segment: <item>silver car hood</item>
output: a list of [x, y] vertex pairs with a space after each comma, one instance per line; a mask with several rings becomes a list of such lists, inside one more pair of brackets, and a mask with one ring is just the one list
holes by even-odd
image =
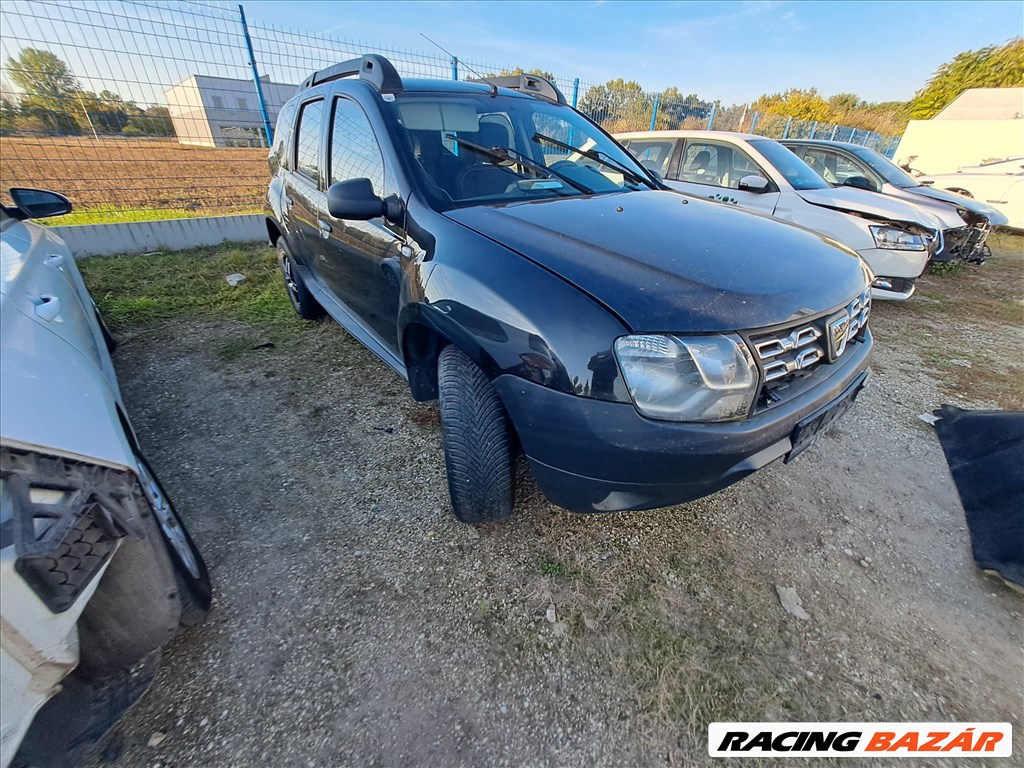
[[[794, 190], [796, 194], [808, 203], [845, 212], [852, 212], [876, 219], [915, 224], [933, 230], [946, 228], [941, 221], [932, 214], [912, 204], [887, 196], [850, 187], [837, 187], [826, 189]], [[963, 226], [962, 222], [956, 226]]]

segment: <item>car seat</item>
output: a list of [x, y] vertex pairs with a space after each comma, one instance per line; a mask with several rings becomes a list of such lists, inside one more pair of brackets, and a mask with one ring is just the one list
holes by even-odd
[[[513, 183], [520, 179], [520, 175], [508, 168], [498, 165], [493, 159], [467, 148], [466, 154], [471, 157], [473, 162], [461, 169], [455, 183], [459, 197], [463, 199], [500, 195]], [[469, 140], [488, 148], [495, 147], [510, 148], [510, 137], [507, 128], [501, 124], [481, 122], [478, 131], [474, 134], [460, 134]]]

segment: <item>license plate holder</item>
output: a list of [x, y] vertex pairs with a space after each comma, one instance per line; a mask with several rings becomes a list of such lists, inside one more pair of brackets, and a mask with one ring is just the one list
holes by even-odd
[[792, 447], [783, 462], [788, 464], [813, 445], [821, 435], [825, 434], [849, 409], [856, 399], [866, 382], [868, 377], [866, 373], [860, 377], [838, 398], [817, 412], [807, 417], [797, 424], [791, 436]]

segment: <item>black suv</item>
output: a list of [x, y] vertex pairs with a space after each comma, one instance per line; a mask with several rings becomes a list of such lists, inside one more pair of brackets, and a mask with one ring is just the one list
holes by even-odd
[[872, 340], [868, 328], [870, 272], [855, 253], [808, 230], [668, 190], [603, 130], [570, 107], [554, 85], [534, 75], [477, 82], [402, 79], [386, 58], [370, 55], [314, 73], [281, 111], [271, 153], [267, 224], [294, 308], [306, 319], [328, 313], [407, 381], [416, 401], [439, 399], [451, 501], [457, 518], [473, 524], [507, 517], [513, 508], [515, 454], [524, 453], [540, 488], [554, 504], [580, 512], [647, 509], [685, 502], [719, 490], [775, 460], [794, 458], [850, 406], [867, 379]]

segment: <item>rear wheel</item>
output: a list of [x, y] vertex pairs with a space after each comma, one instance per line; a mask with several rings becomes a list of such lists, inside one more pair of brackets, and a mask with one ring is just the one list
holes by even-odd
[[212, 600], [212, 585], [206, 565], [187, 530], [177, 514], [171, 501], [145, 459], [136, 455], [140, 483], [162, 533], [173, 565], [181, 604], [180, 623], [184, 626], [193, 626], [203, 621], [209, 611]]
[[293, 258], [286, 246], [282, 236], [277, 240], [277, 248], [280, 267], [290, 301], [299, 316], [308, 320], [317, 320], [323, 317], [324, 310], [311, 293], [305, 284], [296, 266]]
[[453, 346], [447, 346], [441, 353], [438, 363], [438, 385], [444, 449], [450, 495], [454, 514], [462, 522], [476, 524], [503, 520], [511, 515], [514, 498], [514, 480], [509, 423], [502, 404], [495, 390], [483, 372], [463, 351]]

